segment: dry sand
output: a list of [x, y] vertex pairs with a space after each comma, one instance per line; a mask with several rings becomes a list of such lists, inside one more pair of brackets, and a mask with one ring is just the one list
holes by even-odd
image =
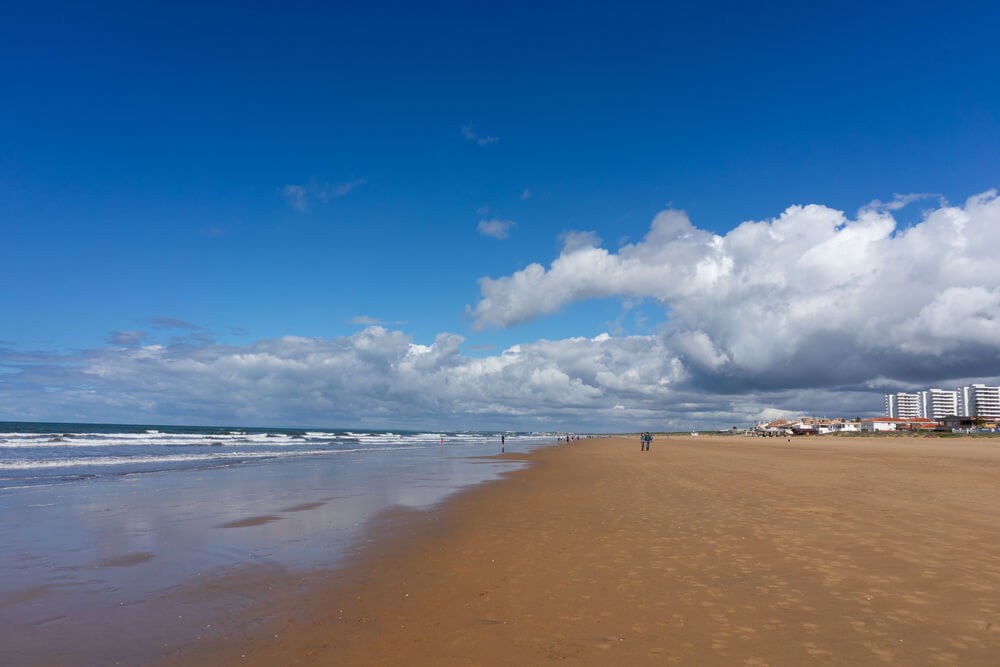
[[556, 661], [600, 665], [999, 665], [1000, 657], [1000, 439], [848, 438], [772, 440], [735, 437], [656, 437], [650, 452], [641, 453], [638, 438], [597, 439], [547, 448], [528, 456], [533, 466], [462, 494], [434, 510], [384, 518], [355, 563], [339, 571], [254, 583], [269, 588], [255, 620], [243, 618], [221, 637], [207, 638], [169, 661], [186, 665], [530, 665]]

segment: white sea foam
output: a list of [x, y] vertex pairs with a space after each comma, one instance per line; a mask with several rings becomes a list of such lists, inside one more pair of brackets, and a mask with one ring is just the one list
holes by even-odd
[[0, 470], [50, 469], [55, 468], [71, 468], [95, 466], [135, 465], [151, 464], [251, 459], [297, 456], [311, 456], [334, 453], [329, 450], [311, 450], [292, 452], [270, 452], [264, 451], [246, 452], [242, 451], [207, 454], [191, 454], [156, 456], [115, 456], [50, 459], [44, 461], [19, 459], [0, 461]]
[[19, 470], [88, 467], [95, 466], [137, 465], [167, 463], [204, 462], [219, 462], [229, 460], [256, 460], [270, 458], [283, 458], [309, 456], [332, 455], [413, 449], [420, 449], [417, 445], [398, 447], [366, 447], [312, 450], [280, 451], [229, 451], [201, 454], [186, 454], [151, 456], [115, 456], [64, 458], [40, 460], [18, 459], [0, 460], [0, 470]]
[[[91, 475], [91, 471], [105, 469], [113, 473], [137, 471], [149, 472], [206, 466], [227, 466], [239, 463], [292, 457], [387, 452], [443, 446], [452, 450], [499, 445], [500, 434], [477, 432], [429, 432], [329, 431], [325, 430], [293, 431], [187, 429], [183, 432], [157, 429], [106, 431], [73, 430], [70, 424], [64, 432], [55, 427], [44, 432], [19, 431], [0, 433], [0, 484], [19, 479], [18, 485], [40, 485], [51, 479]], [[537, 440], [537, 436], [506, 434], [508, 446], [522, 438]]]
[[[450, 444], [479, 444], [492, 442], [500, 438], [499, 434], [426, 432], [410, 434], [402, 434], [391, 432], [352, 432], [340, 433], [312, 431], [303, 434], [230, 432], [222, 433], [168, 433], [150, 431], [142, 433], [72, 433], [60, 434], [8, 433], [0, 443], [2, 448], [93, 447], [139, 446], [289, 446], [311, 444], [321, 441], [333, 443], [355, 441], [361, 444], [379, 445], [394, 444], [405, 444], [424, 445], [437, 444], [443, 439]], [[506, 436], [508, 440], [518, 439], [517, 435], [511, 434]], [[537, 434], [531, 434], [532, 439], [538, 438]]]
[[[217, 434], [128, 433], [99, 434], [93, 433], [59, 434], [45, 434], [11, 433], [0, 446], [10, 448], [32, 447], [103, 447], [148, 445], [153, 446], [267, 445], [274, 446], [304, 444], [309, 441], [306, 438], [284, 434], [272, 434], [262, 433], [250, 435], [221, 433]], [[333, 434], [328, 439], [336, 439]]]
[[421, 433], [404, 435], [390, 432], [379, 433], [359, 432], [347, 432], [346, 436], [357, 439], [360, 443], [376, 443], [380, 444], [397, 443], [437, 444], [441, 438], [452, 440], [458, 436], [454, 436], [442, 433]]

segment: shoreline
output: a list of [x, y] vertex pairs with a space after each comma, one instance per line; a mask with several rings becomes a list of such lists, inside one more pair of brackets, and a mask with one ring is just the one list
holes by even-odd
[[[470, 458], [500, 450], [499, 440], [446, 446], [389, 448], [280, 459], [242, 465], [113, 476], [54, 485], [22, 486], [0, 494], [0, 662], [5, 665], [73, 665], [149, 664], [194, 642], [232, 630], [259, 616], [273, 594], [310, 572], [332, 568], [349, 559], [369, 533], [365, 527], [387, 507], [430, 508], [461, 489], [483, 482], [520, 463], [514, 458]], [[519, 451], [543, 445], [522, 438], [507, 445]]]
[[[386, 508], [366, 522], [361, 538], [330, 567], [244, 578], [235, 577], [223, 583], [226, 595], [231, 595], [234, 589], [242, 591], [241, 595], [257, 597], [259, 604], [236, 617], [227, 619], [228, 628], [222, 632], [210, 632], [150, 663], [156, 667], [191, 665], [222, 665], [329, 664], [323, 660], [344, 660], [339, 654], [322, 659], [314, 649], [303, 648], [299, 659], [290, 655], [303, 642], [314, 641], [305, 631], [322, 627], [326, 623], [350, 623], [344, 610], [363, 599], [357, 594], [378, 578], [378, 571], [403, 569], [413, 551], [427, 551], [429, 544], [441, 545], [452, 538], [455, 527], [453, 512], [464, 505], [465, 498], [507, 483], [509, 478], [534, 466], [540, 453], [568, 445], [564, 443], [553, 443], [524, 452], [472, 455], [465, 459], [488, 464], [500, 461], [515, 465], [494, 477], [460, 489], [434, 505], [416, 508], [398, 505]], [[221, 587], [213, 584], [214, 592], [204, 589], [197, 594], [216, 595]], [[368, 620], [363, 616], [356, 619], [363, 623]], [[284, 641], [271, 643], [272, 638]]]
[[345, 567], [289, 578], [264, 579], [239, 585], [282, 587], [282, 592], [262, 597], [255, 613], [230, 620], [231, 629], [200, 639], [158, 665], [528, 664], [567, 659], [584, 664], [886, 664], [994, 665], [1000, 662], [1000, 545], [994, 518], [1000, 495], [1000, 447], [978, 439], [798, 439], [793, 443], [727, 436], [656, 437], [650, 452], [640, 452], [636, 438], [595, 439], [542, 448], [522, 457], [531, 465], [457, 494], [431, 509], [383, 514]]

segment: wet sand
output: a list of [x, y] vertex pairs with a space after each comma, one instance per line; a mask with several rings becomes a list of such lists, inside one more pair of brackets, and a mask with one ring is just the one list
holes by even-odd
[[[147, 665], [207, 637], [228, 636], [247, 627], [247, 619], [269, 616], [277, 592], [291, 591], [302, 574], [312, 571], [321, 577], [362, 549], [368, 524], [388, 508], [408, 507], [413, 511], [436, 506], [455, 491], [489, 480], [524, 463], [489, 457], [500, 449], [498, 442], [348, 452], [316, 457], [295, 457], [204, 469], [107, 476], [76, 482], [0, 489], [0, 667]], [[522, 453], [536, 444], [523, 438], [514, 444]]]
[[650, 452], [640, 452], [638, 438], [597, 439], [542, 449], [527, 456], [534, 464], [499, 481], [474, 488], [431, 510], [394, 512], [382, 518], [353, 562], [340, 570], [235, 580], [223, 585], [255, 591], [256, 607], [166, 660], [176, 665], [510, 665], [568, 661], [577, 664], [791, 665], [998, 665], [1000, 652], [1000, 439], [848, 438], [761, 439], [705, 436], [656, 438]]

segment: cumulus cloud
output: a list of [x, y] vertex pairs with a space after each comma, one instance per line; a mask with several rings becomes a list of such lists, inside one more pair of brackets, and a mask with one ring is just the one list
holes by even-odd
[[499, 142], [499, 137], [480, 135], [472, 124], [467, 124], [461, 128], [461, 134], [466, 140], [477, 144], [480, 146], [486, 146]]
[[482, 235], [491, 237], [502, 240], [508, 238], [510, 234], [510, 230], [515, 226], [516, 222], [508, 220], [491, 219], [487, 220], [482, 220], [478, 223], [477, 228], [478, 232]]
[[429, 344], [420, 344], [403, 332], [372, 325], [352, 335], [338, 338], [285, 337], [239, 345], [175, 343], [89, 350], [74, 355], [26, 354], [0, 348], [0, 417], [34, 420], [81, 419], [115, 422], [190, 423], [405, 428], [515, 428], [529, 430], [615, 430], [712, 428], [804, 413], [855, 416], [878, 413], [885, 379], [875, 377], [862, 385], [819, 385], [811, 374], [803, 387], [761, 380], [754, 388], [717, 386], [708, 391], [701, 380], [705, 369], [723, 370], [730, 361], [707, 336], [694, 333], [682, 338], [659, 335], [542, 340], [512, 346], [490, 356], [474, 357], [462, 353], [463, 337], [442, 333]]
[[0, 365], [11, 367], [14, 378], [5, 391], [8, 408], [72, 415], [76, 409], [99, 419], [159, 421], [254, 423], [288, 423], [399, 426], [407, 424], [461, 427], [511, 426], [540, 429], [595, 427], [605, 429], [612, 423], [626, 429], [633, 420], [654, 418], [662, 425], [670, 415], [661, 411], [668, 401], [710, 414], [728, 411], [727, 399], [703, 399], [683, 388], [685, 370], [656, 337], [613, 338], [607, 335], [517, 345], [488, 357], [469, 357], [461, 353], [462, 336], [440, 333], [431, 344], [418, 344], [402, 332], [373, 325], [353, 335], [334, 339], [287, 337], [239, 346], [213, 344], [199, 347], [177, 344], [103, 348], [75, 357], [20, 358], [0, 352]]
[[915, 193], [903, 195], [898, 193], [893, 195], [893, 198], [887, 202], [883, 202], [877, 199], [871, 202], [867, 207], [876, 210], [896, 211], [914, 202], [926, 199], [937, 199], [940, 206], [944, 206], [947, 204], [939, 194], [923, 193]]
[[605, 297], [654, 299], [670, 316], [663, 335], [666, 347], [703, 387], [720, 391], [860, 383], [878, 375], [907, 382], [1000, 373], [1000, 265], [995, 256], [1000, 243], [1000, 200], [994, 190], [970, 198], [961, 206], [942, 205], [925, 212], [921, 221], [905, 229], [898, 226], [891, 212], [924, 196], [897, 196], [889, 203], [874, 202], [851, 217], [822, 205], [791, 206], [775, 219], [745, 222], [722, 236], [695, 227], [683, 211], [669, 210], [656, 215], [644, 239], [611, 252], [587, 234], [568, 235], [562, 253], [546, 267], [536, 263], [506, 277], [480, 279], [481, 299], [471, 311], [477, 327], [508, 326], [555, 312], [570, 302]]
[[559, 236], [563, 244], [563, 253], [570, 253], [579, 249], [601, 245], [601, 240], [597, 235], [592, 232], [578, 231], [567, 231]]
[[[619, 297], [628, 305], [660, 303], [668, 320], [655, 334], [528, 341], [485, 356], [463, 353], [463, 337], [447, 332], [422, 343], [365, 315], [354, 319], [365, 329], [340, 338], [286, 337], [237, 345], [177, 338], [156, 346], [134, 332], [113, 333], [106, 347], [65, 355], [0, 348], [0, 417], [9, 419], [384, 427], [624, 430], [710, 428], [805, 413], [851, 417], [878, 414], [883, 392], [926, 386], [952, 387], [977, 381], [1000, 385], [1000, 265], [994, 258], [1000, 239], [1000, 198], [991, 190], [956, 206], [940, 205], [906, 228], [896, 225], [892, 206], [868, 205], [852, 217], [820, 205], [790, 207], [775, 219], [745, 222], [724, 235], [699, 229], [679, 210], [657, 214], [644, 238], [611, 252], [594, 234], [566, 233], [560, 254], [546, 267], [536, 263], [508, 276], [481, 280], [482, 300], [470, 311], [480, 326], [504, 326], [549, 314], [569, 303], [588, 298]], [[157, 327], [203, 330], [180, 320], [156, 318]]]

